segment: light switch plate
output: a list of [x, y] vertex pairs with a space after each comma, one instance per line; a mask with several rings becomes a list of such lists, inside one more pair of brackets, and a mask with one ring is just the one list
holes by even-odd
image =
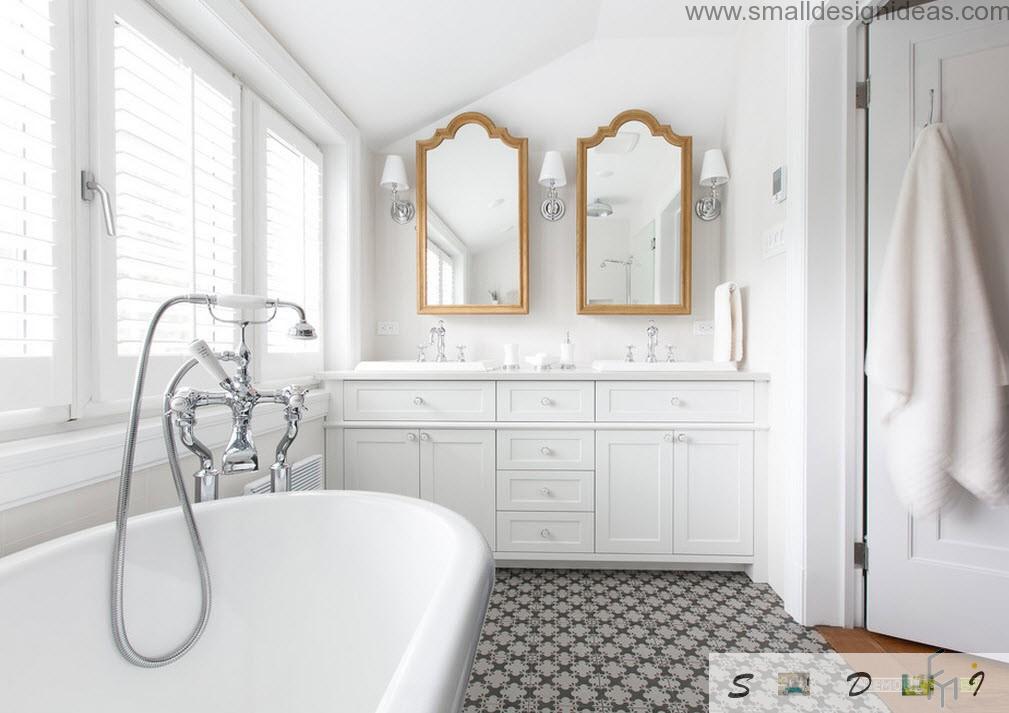
[[394, 336], [399, 335], [399, 324], [395, 321], [378, 321], [376, 327], [376, 336]]
[[762, 235], [762, 251], [764, 259], [768, 259], [777, 255], [783, 254], [786, 250], [786, 246], [784, 228], [784, 224], [780, 224], [766, 231]]
[[714, 322], [710, 320], [695, 320], [693, 323], [693, 334], [696, 336], [709, 336], [713, 334], [714, 330]]

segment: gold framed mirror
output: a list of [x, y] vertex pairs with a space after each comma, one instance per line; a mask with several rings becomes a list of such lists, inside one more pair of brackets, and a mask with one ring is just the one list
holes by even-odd
[[418, 314], [527, 314], [529, 310], [528, 289], [528, 252], [527, 139], [514, 137], [482, 113], [469, 112], [458, 115], [429, 139], [416, 142], [417, 198], [417, 280]]
[[609, 125], [600, 127], [593, 136], [578, 139], [577, 174], [577, 297], [579, 314], [687, 315], [691, 313], [692, 138], [678, 135], [645, 110], [628, 110], [617, 115]]

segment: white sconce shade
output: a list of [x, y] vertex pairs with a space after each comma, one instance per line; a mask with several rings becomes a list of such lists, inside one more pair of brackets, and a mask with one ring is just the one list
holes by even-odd
[[405, 164], [403, 158], [398, 155], [388, 155], [385, 160], [384, 167], [380, 183], [381, 187], [391, 190], [398, 191], [405, 191], [409, 189], [409, 184]]
[[560, 152], [552, 150], [545, 153], [539, 178], [539, 184], [545, 187], [562, 187], [566, 185], [566, 173]]
[[723, 185], [729, 181], [729, 175], [722, 151], [719, 149], [711, 149], [704, 152], [701, 174], [699, 182], [701, 186], [710, 187]]
[[409, 191], [409, 184], [405, 164], [402, 157], [398, 155], [388, 155], [385, 160], [380, 186], [393, 192], [390, 210], [390, 217], [397, 223], [403, 225], [409, 223], [415, 215], [415, 206], [409, 201], [399, 199], [398, 191]]

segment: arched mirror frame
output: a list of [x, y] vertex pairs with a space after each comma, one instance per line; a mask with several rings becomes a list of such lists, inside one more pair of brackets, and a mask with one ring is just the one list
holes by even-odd
[[[662, 124], [649, 112], [637, 108], [619, 113], [607, 126], [602, 126], [590, 137], [577, 139], [577, 314], [649, 315], [686, 315], [691, 313], [691, 279], [692, 173], [692, 137], [677, 135], [669, 125]], [[622, 125], [635, 121], [643, 124], [650, 130], [651, 135], [663, 138], [672, 145], [680, 148], [681, 246], [681, 302], [674, 304], [588, 304], [587, 281], [587, 188], [588, 150], [600, 144], [607, 138], [615, 137]]]
[[[487, 116], [478, 112], [465, 112], [453, 118], [446, 127], [437, 130], [430, 139], [416, 141], [417, 200], [417, 294], [418, 314], [529, 314], [528, 282], [528, 142], [526, 138], [514, 138], [506, 128], [499, 127]], [[454, 138], [460, 128], [469, 124], [476, 124], [484, 128], [490, 139], [499, 139], [508, 147], [517, 149], [518, 157], [517, 178], [518, 184], [519, 304], [496, 305], [480, 304], [445, 305], [427, 305], [426, 275], [427, 217], [427, 153], [440, 145], [443, 141]]]

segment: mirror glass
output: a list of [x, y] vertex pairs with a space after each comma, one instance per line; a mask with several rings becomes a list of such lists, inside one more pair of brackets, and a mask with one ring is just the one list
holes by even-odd
[[679, 137], [647, 115], [639, 118], [628, 118], [600, 129], [595, 137], [579, 140], [579, 243], [581, 250], [579, 311], [640, 314], [689, 313], [690, 212], [689, 137]]
[[418, 187], [420, 251], [420, 309], [421, 313], [527, 311], [525, 256], [526, 234], [525, 139], [515, 140], [482, 115], [461, 115], [427, 142], [418, 142]]

